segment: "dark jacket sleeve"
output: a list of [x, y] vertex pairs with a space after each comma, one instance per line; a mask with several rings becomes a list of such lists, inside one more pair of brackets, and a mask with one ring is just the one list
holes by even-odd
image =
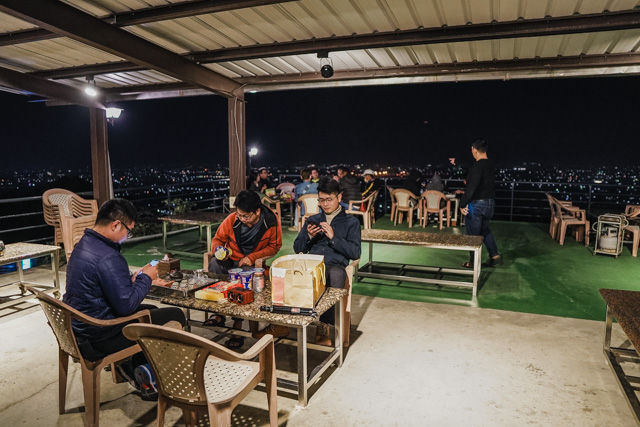
[[330, 246], [338, 253], [339, 253], [349, 260], [359, 259], [361, 254], [361, 230], [359, 221], [351, 216], [347, 222], [347, 231], [345, 237], [340, 237], [334, 234], [334, 238], [330, 241]]
[[295, 253], [308, 253], [316, 240], [317, 239], [310, 239], [307, 229], [307, 222], [306, 220], [295, 240], [293, 245]]
[[112, 308], [115, 314], [120, 317], [129, 315], [138, 310], [140, 304], [147, 294], [151, 285], [151, 278], [145, 274], [140, 274], [132, 284], [128, 266], [124, 257], [120, 254], [114, 254], [102, 260], [97, 267], [101, 286], [108, 303]]
[[465, 192], [461, 200], [460, 204], [460, 208], [465, 208], [472, 199], [480, 184], [482, 179], [482, 168], [477, 167], [477, 161], [470, 169], [466, 181], [466, 187]]

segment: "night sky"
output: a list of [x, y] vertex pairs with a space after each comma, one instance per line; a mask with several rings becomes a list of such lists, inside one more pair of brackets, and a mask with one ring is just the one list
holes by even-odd
[[[448, 157], [470, 158], [469, 147], [475, 137], [484, 137], [490, 144], [490, 156], [500, 165], [508, 166], [532, 161], [559, 165], [638, 165], [640, 77], [610, 77], [606, 78], [557, 79], [419, 84], [287, 91], [247, 94], [247, 147], [257, 146], [260, 151], [253, 165], [294, 165], [304, 163], [353, 163], [418, 166], [446, 163]], [[227, 164], [227, 101], [217, 95], [186, 98], [120, 103], [125, 110], [115, 125], [108, 128], [112, 168], [140, 165]], [[88, 110], [79, 106], [47, 107], [42, 103], [28, 103], [26, 97], [0, 92], [1, 168], [6, 169], [29, 168], [73, 168], [90, 165], [89, 126]]]

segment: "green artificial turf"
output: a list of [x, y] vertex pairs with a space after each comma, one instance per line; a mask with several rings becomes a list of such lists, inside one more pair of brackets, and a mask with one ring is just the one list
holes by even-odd
[[[503, 264], [495, 268], [483, 268], [477, 298], [472, 298], [470, 290], [461, 288], [440, 288], [435, 285], [429, 285], [364, 278], [354, 285], [353, 293], [357, 294], [402, 300], [467, 305], [505, 310], [586, 319], [603, 320], [606, 307], [598, 292], [600, 288], [640, 290], [640, 258], [631, 257], [629, 245], [625, 245], [623, 252], [618, 258], [606, 255], [593, 256], [592, 251], [569, 236], [562, 247], [548, 235], [548, 224], [536, 223], [493, 221], [491, 227], [504, 260]], [[411, 264], [456, 267], [468, 259], [466, 253], [455, 251], [376, 244], [374, 250], [374, 260]], [[123, 252], [130, 265], [140, 266], [152, 259], [162, 256], [162, 243], [161, 238], [147, 241], [124, 244]], [[406, 223], [395, 226], [385, 217], [378, 220], [373, 228], [380, 229], [438, 233], [464, 233], [464, 227], [453, 227], [440, 230], [430, 224], [424, 229], [416, 225], [410, 230]], [[297, 233], [284, 227], [283, 234], [283, 246], [277, 256], [293, 253], [293, 242]], [[180, 255], [181, 267], [187, 269], [202, 268], [202, 255], [190, 257]], [[176, 244], [197, 240], [197, 230], [170, 236], [170, 244]], [[361, 265], [368, 261], [368, 244], [363, 244]], [[486, 251], [483, 247], [483, 257], [487, 258]]]

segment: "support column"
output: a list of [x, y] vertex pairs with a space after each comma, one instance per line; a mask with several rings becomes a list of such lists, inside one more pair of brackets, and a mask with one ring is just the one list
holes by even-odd
[[228, 99], [229, 153], [230, 196], [234, 196], [246, 188], [246, 146], [245, 123], [245, 112], [244, 91], [241, 89], [233, 92], [235, 97]]
[[92, 159], [93, 192], [95, 198], [100, 206], [105, 202], [113, 198], [113, 188], [108, 147], [107, 125], [106, 112], [104, 109], [90, 108], [91, 155]]

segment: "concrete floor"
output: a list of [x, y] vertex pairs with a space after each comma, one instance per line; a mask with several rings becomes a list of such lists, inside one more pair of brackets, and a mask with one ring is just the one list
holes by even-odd
[[[299, 408], [289, 395], [279, 394], [280, 425], [295, 426], [509, 426], [529, 424], [551, 426], [633, 426], [635, 422], [601, 350], [603, 322], [450, 305], [409, 302], [354, 295], [352, 340], [342, 368], [331, 370], [312, 394], [307, 409]], [[79, 366], [71, 363], [66, 409], [68, 413], [57, 415], [57, 344], [41, 310], [31, 303], [23, 303], [20, 312], [0, 311], [0, 424], [4, 426], [83, 426], [84, 412]], [[128, 384], [113, 384], [109, 373], [103, 372], [100, 419], [103, 426], [155, 426], [156, 404], [142, 401]], [[263, 392], [255, 391], [234, 411], [233, 426], [258, 426], [267, 424], [266, 398]], [[166, 425], [183, 425], [180, 411], [172, 407], [167, 411]], [[281, 350], [279, 357], [295, 357], [295, 351]], [[623, 339], [618, 331], [614, 336], [618, 343]]]

